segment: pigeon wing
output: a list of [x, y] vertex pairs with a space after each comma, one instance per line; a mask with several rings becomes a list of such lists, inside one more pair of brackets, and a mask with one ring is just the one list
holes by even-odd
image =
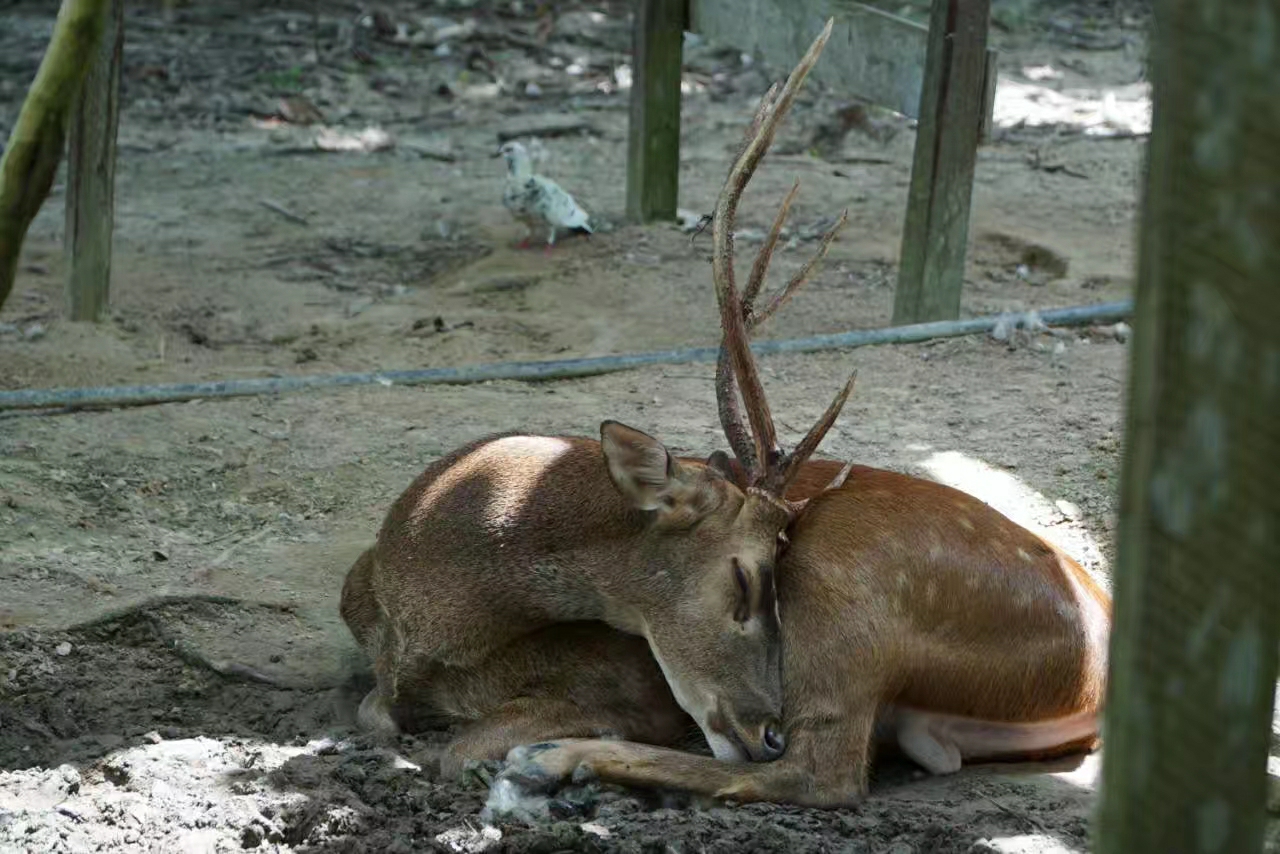
[[536, 186], [536, 196], [533, 207], [548, 223], [559, 228], [591, 230], [588, 215], [579, 205], [573, 197], [556, 183], [540, 176], [534, 176], [529, 183]]

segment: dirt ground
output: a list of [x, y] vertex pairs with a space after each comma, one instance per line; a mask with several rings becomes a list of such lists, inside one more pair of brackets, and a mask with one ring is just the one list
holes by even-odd
[[[659, 367], [574, 381], [415, 388], [378, 386], [79, 413], [0, 414], [0, 850], [550, 851], [1041, 852], [1084, 851], [1098, 758], [1057, 766], [974, 768], [948, 779], [922, 779], [905, 766], [881, 768], [871, 800], [854, 812], [694, 805], [608, 791], [538, 824], [482, 821], [487, 785], [437, 780], [438, 735], [403, 739], [394, 753], [359, 737], [350, 726], [368, 669], [336, 614], [341, 578], [393, 499], [425, 464], [465, 440], [496, 430], [589, 434], [607, 417], [659, 434], [675, 451], [702, 454], [721, 446], [708, 365]], [[557, 4], [554, 22], [527, 3], [387, 3], [363, 24], [350, 3], [275, 9], [227, 1], [201, 4], [128, 3], [111, 318], [98, 326], [62, 322], [61, 184], [31, 229], [14, 295], [0, 314], [0, 389], [133, 384], [410, 368], [634, 352], [716, 342], [707, 241], [672, 226], [623, 227], [629, 4]], [[1112, 550], [1126, 354], [1123, 330], [1097, 328], [995, 341], [983, 336], [764, 360], [766, 383], [786, 437], [795, 438], [853, 366], [860, 371], [857, 392], [822, 452], [938, 479], [968, 490], [1067, 549], [1105, 582]], [[1142, 72], [1146, 19], [1139, 6], [1056, 6], [1051, 18], [998, 2], [994, 40], [1002, 52], [997, 132], [978, 160], [965, 315], [1102, 302], [1127, 297], [1132, 281], [1136, 197], [1148, 106]], [[744, 256], [794, 178], [803, 180], [789, 241], [775, 261], [775, 281], [802, 265], [826, 221], [847, 205], [851, 222], [816, 278], [764, 335], [785, 338], [888, 324], [914, 133], [908, 122], [878, 114], [819, 158], [807, 149], [840, 97], [811, 86], [743, 203]], [[742, 128], [765, 86], [784, 72], [709, 44], [687, 49], [680, 206], [709, 212]], [[532, 139], [540, 168], [578, 196], [599, 228], [593, 238], [565, 238], [550, 255], [511, 248], [520, 231], [502, 208], [498, 134], [550, 115], [578, 129]], [[7, 135], [52, 26], [50, 3], [0, 3], [0, 139]], [[319, 127], [296, 124], [301, 95], [325, 114], [325, 139], [379, 127], [394, 144], [372, 153], [318, 150]], [[246, 664], [290, 685], [287, 689], [218, 676], [206, 664]]]

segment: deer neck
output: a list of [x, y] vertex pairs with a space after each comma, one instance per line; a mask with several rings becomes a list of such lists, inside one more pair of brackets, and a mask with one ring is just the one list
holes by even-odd
[[643, 597], [645, 567], [639, 566], [628, 541], [628, 526], [601, 526], [597, 524], [576, 538], [563, 537], [558, 544], [524, 563], [521, 582], [508, 588], [515, 601], [526, 614], [537, 616], [539, 622], [602, 621], [622, 631], [643, 635], [645, 627]]

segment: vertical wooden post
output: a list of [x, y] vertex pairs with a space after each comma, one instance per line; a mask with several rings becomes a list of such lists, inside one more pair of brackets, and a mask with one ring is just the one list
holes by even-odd
[[107, 0], [109, 7], [106, 27], [94, 53], [88, 60], [90, 66], [73, 110], [69, 137], [64, 246], [69, 263], [66, 289], [68, 318], [79, 321], [99, 321], [105, 313], [108, 305], [114, 213], [114, 178], [118, 116], [118, 97], [123, 35], [123, 0]]
[[1115, 587], [1110, 681], [1096, 850], [1102, 854], [1193, 851], [1246, 854], [1262, 850], [1267, 755], [1280, 634], [1280, 294], [1276, 276], [1280, 261], [1280, 105], [1274, 93], [1280, 76], [1280, 5], [1274, 0], [1156, 0], [1152, 63], [1155, 106], [1143, 211]]
[[674, 219], [678, 196], [682, 53], [684, 28], [687, 15], [686, 0], [636, 0], [634, 24], [626, 196], [627, 217], [634, 222]]
[[990, 0], [933, 0], [913, 166], [902, 242], [900, 267], [894, 302], [893, 323], [900, 324], [952, 319], [959, 317], [974, 169], [986, 102], [987, 36]]

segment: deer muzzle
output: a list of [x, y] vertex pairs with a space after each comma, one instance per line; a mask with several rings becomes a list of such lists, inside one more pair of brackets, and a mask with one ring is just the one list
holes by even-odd
[[777, 760], [785, 752], [787, 741], [780, 720], [771, 713], [747, 716], [745, 721], [734, 720], [718, 706], [707, 718], [706, 726], [710, 733], [728, 742], [741, 757], [756, 762]]

